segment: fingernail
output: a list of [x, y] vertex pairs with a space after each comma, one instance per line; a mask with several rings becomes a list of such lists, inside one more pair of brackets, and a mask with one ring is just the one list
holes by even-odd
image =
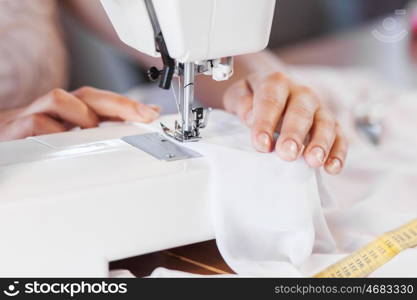
[[309, 159], [309, 161], [314, 167], [322, 165], [325, 155], [324, 150], [320, 147], [314, 147], [310, 152], [308, 155]]
[[137, 110], [140, 115], [146, 119], [156, 119], [159, 115], [159, 113], [150, 107], [147, 106], [142, 104], [138, 104], [140, 105], [137, 105]]
[[161, 107], [157, 105], [149, 105], [150, 108], [158, 113], [162, 112], [161, 111]]
[[246, 118], [246, 122], [248, 126], [252, 126], [254, 121], [254, 117], [253, 110], [250, 110], [247, 115]]
[[258, 135], [256, 142], [256, 147], [258, 151], [263, 152], [270, 152], [271, 148], [271, 140], [268, 134], [264, 133], [262, 133]]
[[331, 174], [338, 174], [340, 172], [342, 165], [340, 160], [336, 158], [333, 158], [326, 166], [326, 168], [329, 172]]
[[154, 119], [155, 119], [159, 116], [159, 112], [158, 112], [153, 109], [149, 107], [147, 107], [147, 114]]
[[294, 140], [290, 139], [289, 139], [283, 143], [280, 150], [281, 150], [280, 153], [283, 158], [291, 161], [297, 159], [299, 153], [297, 144]]
[[305, 145], [303, 143], [301, 146], [301, 151], [299, 151], [299, 153], [297, 157], [298, 160], [303, 154], [305, 149]]

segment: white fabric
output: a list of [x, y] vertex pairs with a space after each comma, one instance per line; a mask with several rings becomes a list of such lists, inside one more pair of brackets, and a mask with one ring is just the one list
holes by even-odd
[[[323, 175], [323, 181], [328, 189], [332, 202], [322, 207], [329, 227], [336, 242], [338, 253], [351, 253], [384, 232], [397, 228], [417, 217], [417, 137], [415, 131], [417, 124], [417, 93], [397, 90], [374, 75], [353, 70], [342, 72], [324, 68], [313, 68], [311, 69], [295, 69], [293, 75], [305, 83], [316, 88], [317, 92], [328, 102], [345, 131], [350, 144], [349, 156], [343, 173], [339, 176]], [[402, 253], [372, 274], [371, 277], [390, 277], [400, 276], [417, 277], [417, 249], [410, 249]], [[383, 126], [381, 143], [378, 147], [372, 146], [355, 127], [355, 115], [365, 106], [368, 111], [367, 115], [380, 117]], [[305, 272], [310, 275], [341, 257], [339, 255], [314, 255], [305, 266]]]
[[[383, 233], [396, 228], [417, 217], [417, 137], [415, 133], [417, 109], [417, 94], [395, 93], [360, 73], [354, 72], [343, 74], [324, 69], [312, 70], [294, 70], [300, 81], [312, 82], [322, 97], [330, 99], [338, 119], [347, 132], [351, 145], [350, 155], [343, 174], [334, 178], [323, 173], [323, 181], [301, 160], [295, 163], [284, 163], [273, 154], [260, 154], [248, 150], [249, 135], [242, 135], [235, 141], [222, 141], [234, 147], [223, 147], [205, 142], [189, 145], [211, 159], [213, 172], [212, 207], [213, 220], [218, 246], [224, 259], [237, 274], [245, 276], [310, 276], [364, 245]], [[389, 104], [389, 114], [385, 117], [382, 144], [377, 148], [369, 144], [354, 127], [355, 108], [365, 98]], [[375, 272], [372, 276], [417, 276], [417, 249], [409, 249]], [[177, 272], [171, 273], [167, 270], [159, 269], [153, 276], [172, 277], [178, 276]]]
[[[327, 248], [331, 247], [331, 237], [323, 220], [319, 195], [315, 173], [301, 160], [292, 164], [281, 161], [276, 154], [260, 154], [251, 149], [249, 135], [246, 131], [242, 134], [233, 137], [235, 144], [252, 150], [242, 150], [214, 145], [204, 142], [189, 146], [201, 153], [211, 161], [213, 186], [212, 191], [212, 219], [218, 247], [223, 257], [231, 268], [237, 273], [244, 276], [299, 276], [296, 266], [300, 265], [311, 255], [315, 239], [315, 227], [322, 240], [324, 235], [324, 242]], [[224, 137], [230, 141], [232, 137]]]

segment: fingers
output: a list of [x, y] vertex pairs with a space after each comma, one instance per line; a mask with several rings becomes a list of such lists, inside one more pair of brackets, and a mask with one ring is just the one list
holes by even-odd
[[238, 116], [242, 122], [251, 125], [253, 118], [252, 110], [253, 106], [253, 93], [247, 81], [246, 80], [242, 80], [233, 84], [226, 92], [223, 98], [223, 103], [225, 110]]
[[61, 89], [56, 89], [42, 97], [33, 103], [20, 114], [20, 118], [34, 114], [46, 113], [52, 117], [62, 120], [83, 128], [91, 128], [97, 126], [99, 122], [98, 117], [93, 110], [88, 107], [85, 103], [73, 95]]
[[5, 141], [25, 138], [31, 136], [56, 133], [66, 131], [65, 126], [61, 124], [57, 121], [43, 114], [34, 114], [32, 115], [23, 117], [15, 120], [4, 125], [0, 127], [0, 141]]
[[281, 117], [285, 109], [287, 100], [290, 92], [289, 87], [289, 81], [285, 76], [280, 73], [274, 73], [266, 78], [264, 81], [254, 86], [253, 120], [252, 129], [252, 139], [255, 149], [261, 152], [270, 152], [272, 149], [272, 145], [276, 128]]
[[278, 140], [276, 146], [276, 151], [281, 158], [287, 161], [294, 161], [300, 156], [304, 149], [304, 145], [303, 144], [307, 137], [313, 124], [314, 116], [319, 105], [319, 101], [311, 90], [305, 87], [292, 87], [290, 98], [288, 102]]
[[99, 123], [100, 119], [125, 120], [141, 122], [150, 122], [156, 119], [159, 115], [160, 111], [160, 107], [153, 105], [146, 105], [132, 100], [117, 94], [92, 88], [82, 88], [72, 93], [69, 93], [61, 89], [55, 89], [26, 107], [10, 111], [0, 114], [0, 140], [10, 140], [35, 135], [39, 135], [60, 132], [67, 130], [67, 125], [85, 128], [96, 127]]
[[280, 134], [275, 147], [277, 153], [283, 160], [293, 161], [304, 155], [305, 160], [310, 166], [315, 168], [324, 166], [327, 172], [331, 174], [338, 174], [344, 166], [348, 146], [342, 132], [332, 116], [325, 108], [313, 91], [306, 87], [297, 85], [281, 73], [274, 73], [266, 77], [255, 74], [250, 76], [245, 80], [239, 81], [227, 90], [223, 99], [223, 103], [226, 110], [239, 116], [240, 119], [251, 127], [254, 147], [261, 152], [271, 152], [275, 133], [279, 128]]
[[325, 169], [328, 173], [332, 175], [336, 175], [340, 173], [343, 168], [345, 164], [348, 149], [348, 145], [347, 140], [344, 135], [338, 124], [336, 124], [336, 138], [327, 160], [325, 164]]
[[150, 106], [138, 102], [118, 94], [89, 87], [84, 87], [73, 92], [72, 94], [80, 99], [88, 105], [98, 116], [108, 118], [115, 118], [129, 121], [150, 123], [159, 116], [160, 108], [154, 105]]
[[311, 139], [308, 145], [304, 154], [305, 159], [308, 164], [312, 167], [321, 167], [324, 163], [327, 158], [334, 143], [336, 136], [336, 123], [331, 114], [327, 110], [321, 109], [317, 111], [315, 116]]

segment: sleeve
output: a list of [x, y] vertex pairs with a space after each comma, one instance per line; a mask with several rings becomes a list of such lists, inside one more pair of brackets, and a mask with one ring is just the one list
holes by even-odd
[[65, 87], [67, 79], [67, 55], [59, 20], [59, 10], [55, 0], [1, 0], [0, 6], [0, 109], [9, 109], [25, 105], [54, 88]]

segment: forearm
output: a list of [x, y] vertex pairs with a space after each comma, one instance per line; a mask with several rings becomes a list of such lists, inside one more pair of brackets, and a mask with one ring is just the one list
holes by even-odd
[[66, 78], [66, 52], [57, 20], [57, 9], [55, 0], [2, 0], [0, 4], [0, 103], [0, 110], [24, 105], [53, 88], [65, 86]]

